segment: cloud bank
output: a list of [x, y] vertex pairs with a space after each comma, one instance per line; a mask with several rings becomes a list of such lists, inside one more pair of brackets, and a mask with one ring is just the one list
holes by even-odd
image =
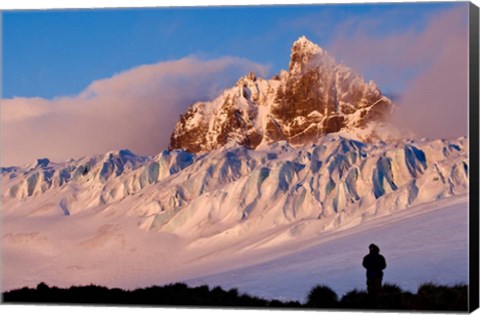
[[346, 21], [342, 27], [338, 29], [336, 39], [329, 49], [332, 54], [361, 73], [370, 73], [381, 89], [385, 86], [398, 86], [399, 91], [389, 91], [397, 93], [395, 101], [398, 106], [393, 118], [396, 123], [415, 132], [417, 135], [432, 138], [450, 138], [468, 135], [468, 5], [463, 5], [431, 16], [421, 30], [417, 26], [383, 36], [373, 35], [370, 30], [381, 27], [387, 27], [389, 16], [372, 20]]
[[138, 154], [153, 155], [168, 147], [170, 135], [179, 117], [193, 101], [213, 99], [223, 89], [234, 83], [236, 79], [252, 70], [264, 76], [268, 68], [245, 59], [228, 57], [205, 61], [190, 56], [179, 60], [141, 66], [115, 75], [110, 78], [95, 81], [77, 95], [52, 99], [34, 98], [14, 98], [1, 100], [1, 166], [28, 164], [41, 157], [47, 157], [54, 161], [62, 161], [87, 155], [127, 148]]
[[[93, 83], [77, 95], [52, 99], [34, 98], [15, 98], [1, 100], [1, 158], [0, 162], [2, 166], [30, 163], [41, 157], [47, 157], [55, 161], [61, 161], [123, 148], [129, 148], [138, 154], [153, 155], [168, 147], [170, 134], [181, 113], [194, 101], [213, 99], [224, 88], [228, 87], [240, 76], [253, 69], [263, 77], [267, 71], [266, 67], [241, 58], [226, 57], [207, 61], [188, 56], [179, 60], [141, 66]], [[449, 138], [467, 135], [468, 107], [468, 5], [459, 6], [430, 16], [421, 27], [417, 24], [406, 28], [392, 28], [389, 24], [395, 13], [368, 19], [364, 17], [345, 21], [333, 29], [327, 29], [334, 34], [334, 40], [326, 47], [332, 55], [357, 71], [376, 81], [384, 92], [386, 86], [399, 88], [385, 92], [395, 94], [396, 110], [394, 122], [415, 132], [420, 136], [435, 138]], [[311, 23], [318, 26], [319, 19], [302, 20], [302, 28]], [[379, 34], [377, 30], [389, 27], [390, 31]], [[320, 33], [326, 30], [316, 27]]]

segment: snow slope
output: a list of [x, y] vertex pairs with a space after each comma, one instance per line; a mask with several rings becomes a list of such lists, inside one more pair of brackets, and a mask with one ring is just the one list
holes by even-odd
[[[328, 285], [340, 295], [354, 288], [364, 288], [364, 271], [359, 263], [371, 241], [378, 243], [387, 259], [388, 267], [385, 274], [385, 281], [399, 284], [402, 288], [414, 291], [421, 282], [432, 281], [444, 284], [467, 283], [468, 239], [468, 207], [465, 196], [416, 207], [348, 230], [329, 233], [312, 244], [304, 242], [295, 246], [286, 246], [266, 251], [252, 251], [247, 255], [240, 245], [202, 255], [177, 238], [164, 234], [138, 233], [134, 226], [124, 227], [121, 233], [99, 221], [99, 228], [90, 228], [91, 223], [80, 218], [62, 228], [63, 222], [57, 222], [55, 232], [38, 233], [31, 232], [42, 228], [42, 224], [50, 227], [52, 222], [33, 221], [30, 226], [18, 222], [28, 233], [6, 233], [7, 237], [4, 241], [4, 275], [2, 291], [26, 285], [33, 286], [47, 279], [49, 283], [61, 286], [95, 283], [116, 287], [133, 288], [179, 281], [184, 281], [192, 285], [208, 284], [212, 286], [219, 285], [226, 288], [235, 287], [242, 291], [268, 298], [304, 300], [310, 288], [320, 283]], [[67, 238], [48, 248], [51, 235], [57, 235], [62, 232]], [[74, 237], [84, 233], [92, 233], [93, 237], [79, 240]], [[97, 249], [92, 256], [91, 249]]]
[[[423, 140], [370, 144], [332, 134], [321, 139], [315, 144], [293, 149], [285, 141], [250, 150], [233, 143], [204, 155], [194, 155], [181, 151], [165, 151], [155, 157], [140, 157], [124, 150], [62, 163], [40, 160], [30, 166], [2, 168], [2, 289], [7, 290], [27, 285], [34, 286], [42, 281], [61, 286], [92, 283], [129, 288], [187, 280], [210, 274], [239, 269], [274, 260], [326, 239], [332, 235], [364, 226], [373, 220], [385, 218], [384, 224], [395, 221], [396, 216], [419, 205], [465, 195], [468, 191], [468, 170], [467, 139], [445, 140]], [[426, 245], [436, 240], [425, 236]], [[432, 226], [432, 232], [444, 229]]]
[[319, 240], [317, 244], [277, 259], [243, 268], [185, 281], [192, 286], [205, 284], [227, 288], [237, 288], [241, 291], [271, 299], [296, 300], [303, 301], [308, 295], [309, 290], [320, 283], [329, 286], [340, 296], [354, 289], [365, 289], [365, 271], [361, 265], [362, 257], [367, 254], [368, 245], [373, 242], [379, 245], [388, 265], [385, 271], [384, 282], [397, 284], [403, 289], [415, 292], [420, 284], [427, 282], [446, 284], [468, 283], [468, 204], [465, 197], [459, 197], [413, 208], [400, 213], [340, 232], [335, 232]]

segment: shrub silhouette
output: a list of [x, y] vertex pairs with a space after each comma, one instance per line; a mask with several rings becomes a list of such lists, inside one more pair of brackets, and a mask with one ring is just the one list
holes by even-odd
[[365, 291], [361, 290], [354, 289], [354, 290], [348, 292], [340, 299], [340, 304], [342, 308], [351, 309], [371, 309], [376, 308], [374, 298]]
[[36, 288], [38, 292], [44, 291], [49, 289], [48, 285], [43, 282], [42, 282], [38, 284]]
[[376, 305], [378, 309], [388, 309], [392, 310], [411, 309], [414, 304], [413, 298], [413, 294], [409, 292], [402, 291], [400, 287], [396, 285], [387, 283], [383, 285], [379, 295], [376, 300]]
[[468, 294], [468, 289], [466, 285], [456, 285], [452, 287], [448, 287], [443, 285], [438, 285], [431, 283], [427, 283], [420, 286], [417, 292], [417, 307], [421, 310], [461, 310], [466, 311], [468, 308], [468, 302], [467, 298]]
[[347, 292], [339, 301], [336, 293], [328, 287], [321, 285], [315, 287], [310, 291], [305, 304], [295, 301], [268, 300], [242, 293], [235, 289], [225, 290], [218, 286], [211, 289], [205, 285], [192, 288], [183, 283], [176, 283], [163, 286], [154, 286], [130, 291], [119, 289], [111, 289], [95, 285], [81, 286], [73, 286], [67, 289], [51, 287], [42, 282], [34, 288], [23, 288], [3, 293], [3, 301], [7, 303], [32, 303], [81, 304], [120, 305], [203, 306], [270, 308], [330, 308], [366, 310], [370, 309], [452, 311], [468, 311], [468, 298], [467, 285], [446, 286], [427, 283], [420, 286], [416, 294], [406, 291], [393, 284], [385, 284], [378, 295], [373, 296], [362, 290], [354, 290]]
[[337, 295], [333, 290], [326, 286], [320, 285], [313, 288], [310, 292], [307, 299], [307, 306], [315, 308], [332, 308], [336, 307], [338, 303], [338, 299]]

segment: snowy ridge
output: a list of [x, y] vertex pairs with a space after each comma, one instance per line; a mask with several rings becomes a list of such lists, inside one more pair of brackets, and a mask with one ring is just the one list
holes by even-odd
[[[144, 187], [158, 182], [178, 172], [192, 163], [195, 159], [191, 154], [181, 151], [165, 151], [154, 157], [146, 157], [138, 156], [127, 150], [120, 150], [90, 157], [85, 157], [78, 160], [61, 163], [52, 163], [47, 159], [40, 159], [35, 164], [22, 167], [1, 168], [2, 182], [2, 199], [5, 211], [9, 211], [8, 200], [26, 201], [34, 203], [45, 194], [57, 195], [60, 200], [58, 205], [65, 214], [71, 214], [69, 208], [82, 209], [108, 204], [140, 191]], [[58, 207], [52, 206], [48, 210], [55, 212]], [[36, 207], [32, 207], [32, 214], [37, 211]], [[40, 204], [38, 208], [45, 210]]]
[[333, 134], [323, 137], [319, 143], [296, 149], [283, 140], [256, 150], [250, 150], [233, 142], [206, 155], [196, 156], [180, 150], [163, 152], [155, 157], [139, 157], [126, 150], [64, 163], [51, 163], [42, 160], [33, 167], [2, 169], [2, 200], [4, 213], [44, 214], [53, 215], [72, 214], [91, 209], [117, 216], [130, 215], [143, 229], [169, 232], [187, 238], [217, 237], [223, 238], [240, 233], [256, 233], [263, 230], [292, 226], [292, 238], [307, 221], [313, 221], [317, 232], [358, 223], [370, 217], [383, 215], [419, 204], [468, 192], [468, 172], [467, 141], [465, 137], [452, 141], [439, 140], [431, 141], [424, 140], [369, 144]]

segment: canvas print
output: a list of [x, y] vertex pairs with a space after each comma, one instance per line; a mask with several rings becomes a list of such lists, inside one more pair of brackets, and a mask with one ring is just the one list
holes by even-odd
[[5, 303], [27, 303], [235, 307], [313, 309], [468, 310], [469, 279], [469, 189], [470, 173], [469, 144], [469, 15], [475, 7], [467, 2], [423, 3], [176, 7], [129, 9], [3, 11], [1, 136], [2, 296]]

